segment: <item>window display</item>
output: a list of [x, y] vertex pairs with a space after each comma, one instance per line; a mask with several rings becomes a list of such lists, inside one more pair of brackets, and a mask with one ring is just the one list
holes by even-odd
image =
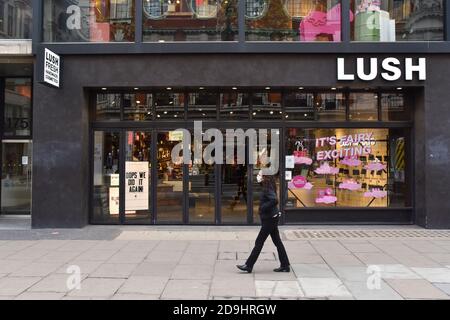
[[143, 32], [143, 38], [145, 42], [186, 41], [234, 41], [237, 36], [237, 0], [226, 0], [222, 1], [214, 0], [148, 0], [143, 2], [144, 21]]
[[353, 8], [355, 15], [353, 26], [353, 41], [377, 41], [385, 42], [402, 41], [440, 41], [444, 40], [444, 30], [443, 26], [444, 16], [443, 0], [424, 0], [420, 1], [410, 0], [353, 0], [352, 8]]
[[345, 207], [406, 207], [411, 205], [408, 191], [407, 160], [408, 136], [404, 129], [303, 129], [290, 128], [287, 132], [286, 175], [287, 196], [286, 208], [302, 208], [328, 206]]
[[[322, 41], [341, 42], [341, 4], [339, 0], [246, 0], [246, 39], [249, 41]], [[351, 12], [351, 20], [354, 16]]]
[[135, 37], [135, 20], [134, 16], [135, 8], [135, 0], [104, 0], [100, 1], [88, 0], [76, 0], [72, 1], [60, 0], [44, 0], [44, 15], [43, 22], [45, 42], [133, 42]]

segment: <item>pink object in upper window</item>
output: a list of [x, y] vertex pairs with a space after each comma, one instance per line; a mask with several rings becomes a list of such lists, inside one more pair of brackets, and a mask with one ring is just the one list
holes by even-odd
[[[317, 41], [319, 36], [328, 37], [328, 41], [339, 42], [341, 41], [341, 4], [337, 4], [327, 12], [317, 11], [311, 11], [310, 14], [303, 19], [299, 27], [301, 41]], [[353, 12], [350, 11], [350, 21], [353, 21], [354, 17]]]

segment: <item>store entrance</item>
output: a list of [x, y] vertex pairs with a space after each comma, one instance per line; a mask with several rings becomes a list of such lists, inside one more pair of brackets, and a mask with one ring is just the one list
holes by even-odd
[[1, 214], [30, 214], [31, 210], [31, 192], [32, 162], [31, 158], [32, 154], [32, 145], [31, 140], [2, 140], [2, 148], [1, 193]]

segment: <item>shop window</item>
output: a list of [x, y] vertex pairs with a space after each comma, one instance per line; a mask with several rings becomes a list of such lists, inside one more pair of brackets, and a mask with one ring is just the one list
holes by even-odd
[[107, 0], [103, 1], [89, 0], [76, 0], [72, 1], [60, 0], [44, 0], [43, 33], [45, 42], [133, 42], [135, 37], [135, 20], [134, 16], [135, 8], [135, 0]]
[[281, 109], [282, 101], [282, 94], [278, 92], [271, 92], [254, 93], [252, 97], [252, 119], [270, 120], [275, 119], [281, 120], [282, 116], [282, 107]]
[[314, 101], [314, 94], [311, 93], [295, 92], [285, 94], [284, 100], [284, 104], [285, 114], [284, 116], [285, 120], [294, 120], [313, 121], [315, 120]]
[[381, 94], [381, 105], [382, 121], [407, 121], [411, 120], [411, 112], [406, 103], [407, 99], [403, 94], [389, 93]]
[[144, 14], [143, 39], [148, 42], [199, 41], [232, 41], [237, 40], [237, 29], [238, 19], [237, 0], [161, 0], [145, 0], [143, 3], [143, 10]]
[[128, 131], [126, 135], [125, 170], [125, 222], [140, 223], [151, 223], [151, 203], [150, 199], [151, 181], [151, 134], [147, 132], [134, 131]]
[[217, 104], [218, 94], [209, 92], [199, 92], [197, 93], [189, 93], [188, 98], [188, 119], [205, 120], [217, 120]]
[[444, 41], [444, 5], [442, 0], [423, 1], [409, 0], [352, 0], [352, 7], [356, 17], [352, 23], [352, 39], [355, 41], [388, 42], [401, 41]]
[[119, 223], [120, 201], [120, 179], [119, 175], [120, 167], [119, 159], [120, 139], [120, 132], [112, 132], [94, 131], [94, 152], [93, 175], [93, 200], [92, 223]]
[[31, 39], [32, 21], [32, 0], [23, 0], [21, 1], [0, 1], [0, 39]]
[[409, 135], [407, 129], [305, 129], [291, 128], [287, 130], [286, 155], [286, 176], [287, 198], [285, 205], [287, 209], [319, 207], [361, 207], [373, 208], [410, 207], [411, 203], [408, 172], [409, 164]]
[[139, 121], [152, 120], [153, 116], [153, 98], [151, 94], [140, 93], [138, 94], [125, 94], [123, 97], [124, 120], [135, 121]]
[[249, 93], [228, 92], [230, 93], [220, 93], [220, 120], [242, 120], [249, 119]]
[[315, 97], [315, 105], [317, 113], [317, 120], [322, 121], [346, 121], [346, 106], [345, 95], [341, 93], [318, 93]]
[[378, 95], [375, 93], [351, 93], [349, 96], [349, 120], [354, 121], [378, 121]]
[[316, 41], [337, 42], [341, 42], [341, 1], [336, 0], [245, 0], [246, 9], [246, 37], [247, 41], [299, 41], [312, 42]]
[[184, 120], [184, 93], [175, 93], [164, 92], [160, 93], [155, 93], [155, 106], [156, 118], [157, 120], [161, 119], [174, 120]]
[[32, 93], [31, 79], [25, 78], [13, 78], [5, 80], [5, 97], [4, 120], [4, 128], [3, 137], [14, 137], [31, 136], [31, 125], [32, 113], [31, 109]]
[[120, 94], [97, 94], [96, 105], [96, 111], [95, 109], [96, 114], [95, 119], [98, 121], [118, 121], [121, 119], [121, 115], [122, 95]]

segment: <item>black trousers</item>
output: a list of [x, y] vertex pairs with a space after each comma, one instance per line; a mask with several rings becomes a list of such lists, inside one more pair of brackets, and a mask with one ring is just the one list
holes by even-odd
[[259, 233], [255, 242], [255, 246], [247, 260], [246, 265], [252, 268], [256, 262], [259, 256], [264, 245], [264, 243], [268, 236], [270, 235], [273, 242], [277, 249], [281, 267], [286, 267], [290, 265], [290, 263], [284, 246], [280, 237], [278, 226], [278, 222], [279, 218], [273, 218], [271, 219], [265, 219], [261, 221], [262, 225]]

